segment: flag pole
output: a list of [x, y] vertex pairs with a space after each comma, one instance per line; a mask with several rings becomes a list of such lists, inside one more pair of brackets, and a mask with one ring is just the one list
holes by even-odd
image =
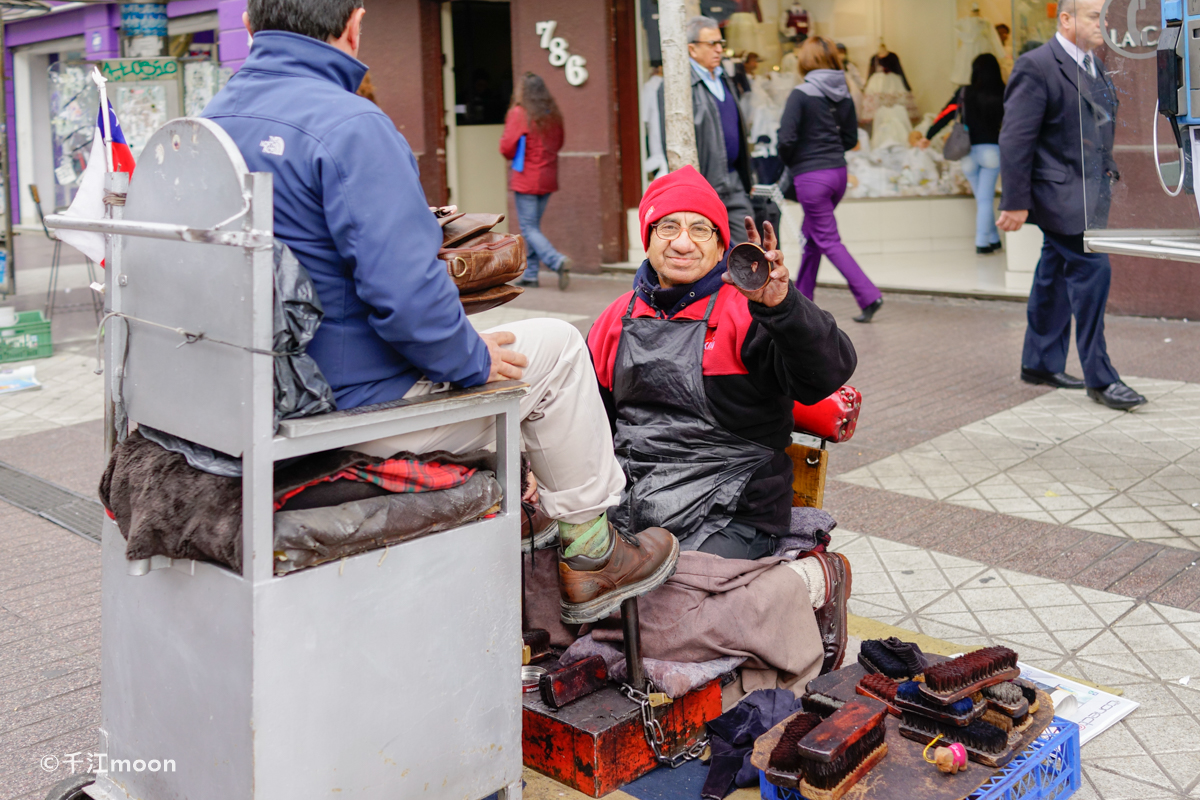
[[106, 87], [107, 79], [103, 77], [98, 67], [95, 67], [91, 76], [98, 88], [100, 101], [102, 133], [105, 149], [107, 172], [113, 172], [114, 168], [113, 148], [112, 143], [111, 119]]

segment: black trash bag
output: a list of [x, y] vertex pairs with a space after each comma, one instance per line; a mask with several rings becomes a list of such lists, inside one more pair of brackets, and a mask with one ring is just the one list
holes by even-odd
[[280, 420], [304, 417], [336, 410], [332, 389], [313, 358], [304, 351], [323, 319], [323, 309], [310, 276], [288, 247], [276, 239], [274, 245], [274, 325], [273, 350], [286, 356], [276, 356], [274, 362], [274, 399], [276, 428]]

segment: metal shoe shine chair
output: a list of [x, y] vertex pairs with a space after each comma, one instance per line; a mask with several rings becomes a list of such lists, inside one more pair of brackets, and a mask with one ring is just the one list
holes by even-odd
[[[497, 792], [510, 800], [521, 798], [519, 399], [526, 387], [512, 383], [288, 421], [273, 427], [272, 291], [272, 175], [250, 172], [230, 137], [211, 121], [187, 118], [167, 122], [148, 142], [131, 185], [123, 172], [107, 175], [107, 189], [128, 196], [107, 221], [47, 218], [48, 226], [110, 233], [107, 257], [106, 390], [109, 409], [109, 449], [130, 423], [142, 423], [243, 458], [243, 573], [211, 564], [155, 557], [147, 564], [129, 564], [116, 523], [106, 521], [103, 533], [102, 719], [99, 746], [109, 768], [82, 790], [97, 800], [179, 798], [194, 800], [269, 800], [311, 797], [376, 798], [432, 797], [482, 798]], [[477, 418], [494, 418], [503, 508], [497, 516], [394, 546], [386, 559], [376, 550], [281, 577], [273, 576], [272, 471], [276, 460]]]

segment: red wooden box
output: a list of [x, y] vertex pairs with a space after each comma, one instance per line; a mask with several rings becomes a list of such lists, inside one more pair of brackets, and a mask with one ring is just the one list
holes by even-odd
[[[523, 753], [526, 766], [592, 797], [600, 797], [635, 780], [658, 766], [645, 739], [639, 708], [612, 685], [555, 711], [544, 704], [536, 694], [525, 694], [523, 713]], [[665, 754], [670, 754], [705, 737], [705, 723], [721, 715], [721, 689], [719, 681], [714, 680], [668, 705], [655, 710], [666, 737]]]

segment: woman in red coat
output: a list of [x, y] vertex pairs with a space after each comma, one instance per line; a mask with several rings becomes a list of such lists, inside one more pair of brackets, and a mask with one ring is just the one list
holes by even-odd
[[[539, 264], [557, 273], [560, 290], [567, 289], [571, 259], [557, 251], [540, 229], [540, 222], [551, 194], [557, 190], [557, 154], [563, 145], [564, 135], [562, 115], [542, 79], [535, 74], [527, 72], [516, 86], [512, 104], [507, 114], [499, 149], [503, 157], [516, 162], [510, 173], [510, 186], [514, 193], [520, 231], [526, 240], [528, 265], [521, 279], [515, 282], [517, 286], [537, 286]], [[518, 157], [522, 138], [524, 142], [523, 159]]]

